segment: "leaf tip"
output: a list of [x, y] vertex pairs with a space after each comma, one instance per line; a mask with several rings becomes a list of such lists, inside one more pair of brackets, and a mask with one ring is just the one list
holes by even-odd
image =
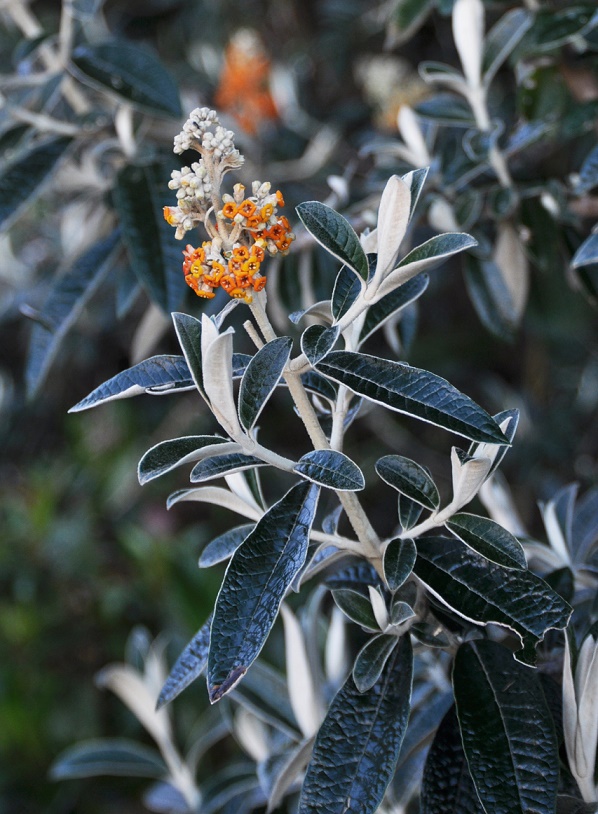
[[241, 680], [247, 672], [247, 667], [241, 666], [233, 669], [221, 684], [217, 684], [209, 685], [208, 690], [208, 694], [210, 703], [213, 704], [219, 701], [222, 697], [233, 689]]

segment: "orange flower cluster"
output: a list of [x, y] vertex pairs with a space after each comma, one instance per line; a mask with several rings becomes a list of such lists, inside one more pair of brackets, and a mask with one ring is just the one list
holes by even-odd
[[265, 256], [263, 241], [258, 240], [249, 248], [243, 245], [235, 246], [227, 258], [215, 250], [212, 243], [208, 241], [198, 248], [188, 244], [183, 252], [184, 257], [183, 270], [186, 282], [198, 296], [210, 299], [216, 295], [214, 289], [221, 287], [233, 298], [249, 303], [253, 300], [249, 289], [260, 291], [265, 287], [266, 277], [260, 274], [260, 266]]
[[265, 247], [269, 254], [274, 255], [278, 253], [287, 254], [295, 236], [292, 232], [288, 219], [284, 216], [276, 217], [276, 210], [278, 206], [284, 206], [284, 200], [281, 193], [278, 189], [275, 196], [267, 196], [276, 202], [266, 202], [262, 205], [248, 197], [237, 204], [234, 200], [227, 200], [222, 209], [223, 216], [239, 225], [250, 234], [254, 241], [265, 241]]

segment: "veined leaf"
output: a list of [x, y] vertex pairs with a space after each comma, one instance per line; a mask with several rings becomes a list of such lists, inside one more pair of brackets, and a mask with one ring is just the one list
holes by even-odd
[[0, 229], [7, 230], [27, 206], [39, 195], [71, 143], [73, 139], [65, 137], [57, 137], [42, 142], [18, 154], [14, 159], [3, 166], [0, 175]]
[[335, 282], [331, 303], [332, 315], [336, 321], [340, 320], [359, 296], [363, 288], [361, 280], [349, 267], [343, 266], [338, 273]]
[[498, 69], [513, 50], [533, 23], [534, 18], [531, 12], [525, 9], [512, 9], [504, 14], [486, 35], [484, 42], [484, 48], [482, 62], [482, 70], [484, 85], [490, 85]]
[[476, 441], [504, 444], [508, 442], [495, 421], [480, 407], [468, 397], [461, 393], [444, 379], [429, 372], [403, 364], [364, 354], [347, 351], [332, 351], [317, 367], [318, 371], [344, 385], [361, 396], [395, 410], [415, 417]]
[[181, 249], [171, 226], [164, 220], [161, 201], [170, 176], [167, 166], [159, 161], [126, 165], [117, 175], [113, 194], [130, 263], [140, 283], [146, 290], [151, 298], [167, 314], [179, 308], [186, 288], [181, 268]]
[[413, 657], [409, 636], [404, 636], [389, 658], [377, 682], [366, 692], [360, 693], [350, 676], [334, 698], [317, 737], [300, 798], [299, 814], [342, 814], [351, 810], [365, 814], [373, 814], [381, 802], [397, 763], [409, 715], [413, 666]]
[[336, 342], [339, 335], [339, 326], [329, 328], [319, 325], [311, 325], [303, 333], [301, 337], [301, 349], [311, 364], [314, 365], [328, 354]]
[[400, 525], [403, 531], [407, 531], [416, 525], [423, 511], [423, 506], [404, 495], [399, 493], [398, 500], [398, 515]]
[[391, 540], [386, 547], [383, 560], [384, 574], [388, 586], [391, 591], [395, 591], [400, 588], [412, 572], [415, 562], [417, 554], [417, 550], [414, 541], [409, 538]]
[[[177, 467], [200, 458], [205, 454], [214, 454], [215, 449], [224, 444], [234, 443], [220, 436], [187, 436], [179, 438], [163, 441], [148, 450], [141, 459], [138, 466], [138, 478], [141, 485], [168, 472]], [[235, 444], [235, 448], [241, 448]]]
[[69, 270], [54, 283], [43, 307], [42, 314], [44, 324], [36, 322], [32, 329], [26, 371], [27, 388], [29, 396], [36, 394], [43, 382], [65, 336], [113, 266], [117, 254], [120, 250], [119, 231], [114, 231], [111, 235], [99, 241], [77, 258]]
[[72, 54], [72, 62], [92, 85], [122, 98], [137, 107], [154, 115], [180, 117], [182, 113], [178, 88], [159, 60], [151, 53], [128, 40], [119, 40], [115, 39], [94, 45], [84, 44], [77, 47]]
[[190, 390], [195, 386], [185, 359], [181, 356], [174, 356], [162, 355], [152, 357], [138, 364], [119, 373], [95, 389], [86, 397], [71, 408], [68, 412], [78, 412], [112, 400], [131, 397], [146, 393], [154, 395], [161, 395], [177, 390]]
[[230, 558], [254, 528], [254, 524], [244, 524], [244, 525], [233, 528], [215, 538], [203, 549], [198, 562], [199, 568], [206, 568]]
[[487, 518], [467, 513], [459, 513], [452, 516], [446, 523], [446, 527], [469, 547], [491, 561], [508, 568], [527, 569], [527, 564], [523, 548], [519, 542], [512, 534], [497, 523]]
[[340, 491], [356, 491], [365, 488], [365, 479], [359, 467], [344, 454], [334, 450], [319, 449], [303, 455], [293, 470], [304, 477], [318, 484]]
[[296, 208], [297, 213], [306, 228], [318, 242], [330, 253], [356, 272], [362, 280], [367, 281], [369, 270], [368, 261], [357, 235], [347, 220], [330, 207], [317, 201], [309, 201], [299, 204]]
[[463, 643], [456, 654], [453, 672], [453, 685], [463, 745], [476, 790], [485, 809], [496, 814], [510, 814], [515, 811], [533, 811], [539, 814], [554, 814], [559, 770], [558, 746], [551, 716], [539, 681], [535, 672], [515, 662], [510, 651], [493, 641], [482, 640]]
[[203, 384], [202, 359], [201, 339], [202, 333], [201, 321], [189, 315], [180, 312], [172, 313], [175, 330], [182, 350], [188, 366], [190, 376], [201, 395], [207, 400]]
[[418, 555], [413, 571], [439, 599], [469, 621], [479, 625], [495, 623], [513, 630], [521, 640], [523, 648], [514, 655], [518, 660], [529, 665], [535, 663], [535, 647], [549, 629], [566, 627], [571, 611], [569, 605], [540, 578], [528, 571], [506, 568], [490, 562], [466, 546], [459, 540], [442, 537], [424, 537], [417, 540]]
[[381, 634], [369, 640], [357, 655], [352, 672], [353, 681], [359, 692], [367, 692], [375, 684], [394, 649], [398, 644], [399, 640], [396, 636]]
[[160, 709], [175, 698], [205, 671], [207, 663], [212, 616], [211, 614], [204, 624], [186, 646], [173, 667], [158, 697], [156, 708]]
[[215, 605], [208, 669], [208, 689], [211, 702], [215, 702], [228, 692], [241, 680], [262, 648], [278, 614], [279, 608], [285, 594], [306, 559], [310, 531], [316, 509], [319, 489], [306, 481], [295, 486], [263, 516], [230, 561]]
[[242, 379], [239, 394], [239, 417], [241, 425], [248, 431], [252, 429], [267, 401], [280, 380], [285, 366], [289, 358], [292, 347], [292, 339], [288, 337], [279, 337], [269, 342], [258, 351], [248, 364]]
[[404, 183], [409, 187], [411, 196], [409, 218], [411, 220], [418, 202], [426, 179], [429, 171], [429, 167], [423, 167], [409, 172], [402, 176]]
[[436, 485], [426, 470], [418, 464], [404, 456], [396, 455], [386, 455], [376, 461], [375, 468], [378, 475], [387, 483], [406, 496], [430, 510], [437, 509], [441, 501]]
[[357, 591], [350, 588], [339, 588], [332, 591], [332, 595], [335, 602], [347, 617], [360, 626], [373, 631], [379, 632], [379, 626], [375, 616], [373, 610], [370, 600]]
[[381, 298], [367, 310], [366, 315], [359, 339], [361, 345], [376, 330], [384, 325], [387, 321], [401, 310], [421, 296], [427, 288], [429, 283], [429, 278], [427, 274], [419, 274]]
[[69, 748], [58, 757], [50, 768], [51, 779], [60, 780], [106, 775], [117, 776], [158, 778], [167, 774], [167, 768], [160, 754], [154, 749], [130, 740], [101, 738], [85, 741]]
[[264, 466], [265, 462], [254, 456], [244, 454], [237, 452], [233, 452], [228, 454], [217, 454], [200, 461], [193, 468], [190, 475], [190, 482], [195, 483], [203, 482], [222, 476], [257, 466]]
[[409, 603], [401, 600], [397, 600], [392, 603], [390, 614], [390, 623], [395, 626], [400, 625], [409, 619], [413, 619], [415, 612]]

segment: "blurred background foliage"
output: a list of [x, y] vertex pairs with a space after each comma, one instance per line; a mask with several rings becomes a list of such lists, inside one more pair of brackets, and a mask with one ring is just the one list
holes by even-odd
[[[177, 162], [171, 153], [172, 140], [192, 107], [219, 106], [247, 158], [245, 178], [268, 178], [283, 190], [294, 226], [293, 206], [304, 199], [331, 200], [360, 228], [370, 223], [384, 179], [411, 166], [393, 153], [399, 108], [433, 102], [435, 90], [421, 80], [416, 68], [424, 59], [459, 66], [450, 30], [451, 0], [419, 3], [358, 0], [106, 0], [14, 2], [0, 9], [0, 148], [0, 373], [2, 521], [0, 568], [0, 811], [4, 814], [140, 811], [138, 782], [122, 779], [54, 784], [47, 779], [47, 768], [60, 750], [83, 738], [136, 732], [132, 718], [115, 700], [94, 688], [93, 676], [105, 663], [120, 659], [131, 628], [143, 624], [155, 635], [164, 630], [176, 653], [210, 612], [219, 578], [195, 567], [202, 545], [229, 526], [224, 511], [183, 505], [167, 513], [165, 495], [181, 485], [180, 472], [140, 489], [135, 464], [150, 445], [176, 435], [214, 430], [194, 395], [115, 402], [91, 414], [68, 416], [66, 410], [100, 383], [150, 353], [177, 353], [166, 311], [178, 308], [199, 315], [203, 304], [183, 289], [178, 245], [161, 236], [150, 212], [145, 228], [139, 222], [140, 190], [156, 191], [158, 208], [175, 201], [165, 182]], [[421, 312], [400, 326], [399, 337], [411, 363], [444, 376], [493, 412], [519, 406], [523, 417], [515, 444], [502, 467], [531, 534], [542, 534], [536, 503], [574, 479], [585, 489], [598, 483], [598, 353], [595, 306], [598, 284], [595, 262], [572, 270], [569, 262], [598, 218], [592, 171], [582, 192], [569, 178], [583, 167], [596, 142], [598, 28], [584, 26], [595, 5], [579, 3], [573, 21], [569, 3], [527, 3], [536, 18], [521, 56], [502, 68], [489, 96], [494, 113], [511, 133], [517, 123], [545, 121], [551, 125], [511, 165], [521, 190], [537, 189], [517, 204], [514, 219], [531, 261], [530, 298], [510, 326], [483, 325], [456, 265], [433, 275]], [[140, 102], [123, 79], [102, 76], [95, 47], [113, 39], [148, 53], [160, 82]], [[279, 269], [278, 296], [304, 308], [307, 289], [329, 284], [335, 269], [299, 235], [296, 250]], [[388, 447], [444, 468], [446, 442], [432, 429], [377, 418], [367, 426]], [[448, 127], [431, 176], [433, 198], [459, 160], [463, 131]], [[188, 733], [203, 697], [195, 687], [177, 703], [175, 718]], [[251, 52], [232, 65], [242, 28], [252, 29]], [[486, 2], [489, 23], [523, 3]], [[56, 39], [66, 7], [72, 36], [63, 55]], [[102, 243], [118, 224], [124, 232], [115, 254]], [[483, 175], [468, 186], [485, 196], [494, 182]], [[415, 239], [430, 237], [433, 218], [421, 220]], [[149, 257], [156, 247], [164, 267], [157, 275]], [[93, 276], [109, 254], [102, 279]]]

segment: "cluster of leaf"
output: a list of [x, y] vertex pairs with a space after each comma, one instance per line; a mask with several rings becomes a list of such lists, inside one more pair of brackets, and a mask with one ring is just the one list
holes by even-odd
[[[212, 799], [211, 785], [198, 784], [193, 810], [170, 767], [163, 767], [155, 811], [252, 811], [267, 803], [272, 811], [288, 795], [299, 812], [400, 811], [419, 795], [421, 812], [553, 812], [566, 782], [559, 779], [559, 751], [562, 729], [558, 684], [536, 669], [536, 648], [550, 630], [566, 627], [572, 609], [558, 591], [528, 569], [521, 541], [494, 519], [461, 511], [490, 480], [516, 434], [517, 411], [492, 416], [445, 380], [428, 371], [362, 352], [361, 346], [384, 322], [426, 291], [426, 269], [472, 243], [466, 234], [441, 234], [397, 260], [397, 251], [422, 189], [425, 171], [390, 179], [382, 198], [372, 253], [368, 255], [348, 222], [332, 209], [317, 202], [301, 204], [297, 212], [314, 238], [342, 263], [330, 299], [307, 311], [319, 321], [301, 332], [299, 355], [291, 359], [293, 337], [272, 337], [252, 355], [233, 353], [233, 330], [220, 331], [231, 309], [201, 320], [177, 312], [173, 316], [182, 356], [156, 356], [106, 381], [72, 409], [81, 411], [117, 398], [196, 389], [227, 434], [175, 438], [151, 448], [138, 464], [141, 483], [193, 461], [192, 484], [224, 477], [226, 486], [199, 485], [172, 494], [168, 505], [194, 500], [224, 506], [252, 521], [214, 539], [201, 554], [201, 567], [229, 560], [213, 613], [182, 653], [160, 691], [159, 709], [205, 672], [211, 702], [237, 701], [245, 712], [230, 719], [230, 727], [258, 765], [253, 780], [243, 777], [241, 801], [234, 768], [225, 769], [221, 780], [230, 793]], [[453, 497], [444, 507], [430, 471], [402, 455], [384, 455], [376, 461], [376, 476], [394, 490], [381, 496], [386, 514], [396, 510], [396, 531], [385, 541], [369, 534], [353, 499], [367, 484], [361, 468], [329, 441], [344, 434], [365, 403], [429, 422], [470, 440], [468, 450], [451, 449]], [[296, 390], [297, 372], [324, 440], [296, 462], [258, 443], [256, 423], [278, 386]], [[336, 669], [331, 687], [324, 679], [315, 641], [307, 645], [329, 611], [328, 593], [345, 618], [348, 676]], [[55, 770], [60, 777], [81, 776], [89, 763], [102, 772], [142, 760], [130, 746], [119, 746], [111, 755], [90, 743], [62, 756]], [[283, 607], [287, 658], [286, 701], [278, 700], [259, 656]], [[289, 474], [292, 486], [274, 503], [265, 499], [260, 474], [266, 464]], [[320, 585], [304, 603], [304, 630], [284, 602], [308, 583]], [[114, 687], [153, 735], [152, 714]], [[317, 521], [322, 489], [338, 496], [336, 507]], [[352, 524], [357, 540], [339, 532], [343, 512]], [[295, 404], [309, 426], [305, 402]], [[541, 663], [552, 651], [544, 645]], [[232, 380], [241, 378], [236, 396]]]

